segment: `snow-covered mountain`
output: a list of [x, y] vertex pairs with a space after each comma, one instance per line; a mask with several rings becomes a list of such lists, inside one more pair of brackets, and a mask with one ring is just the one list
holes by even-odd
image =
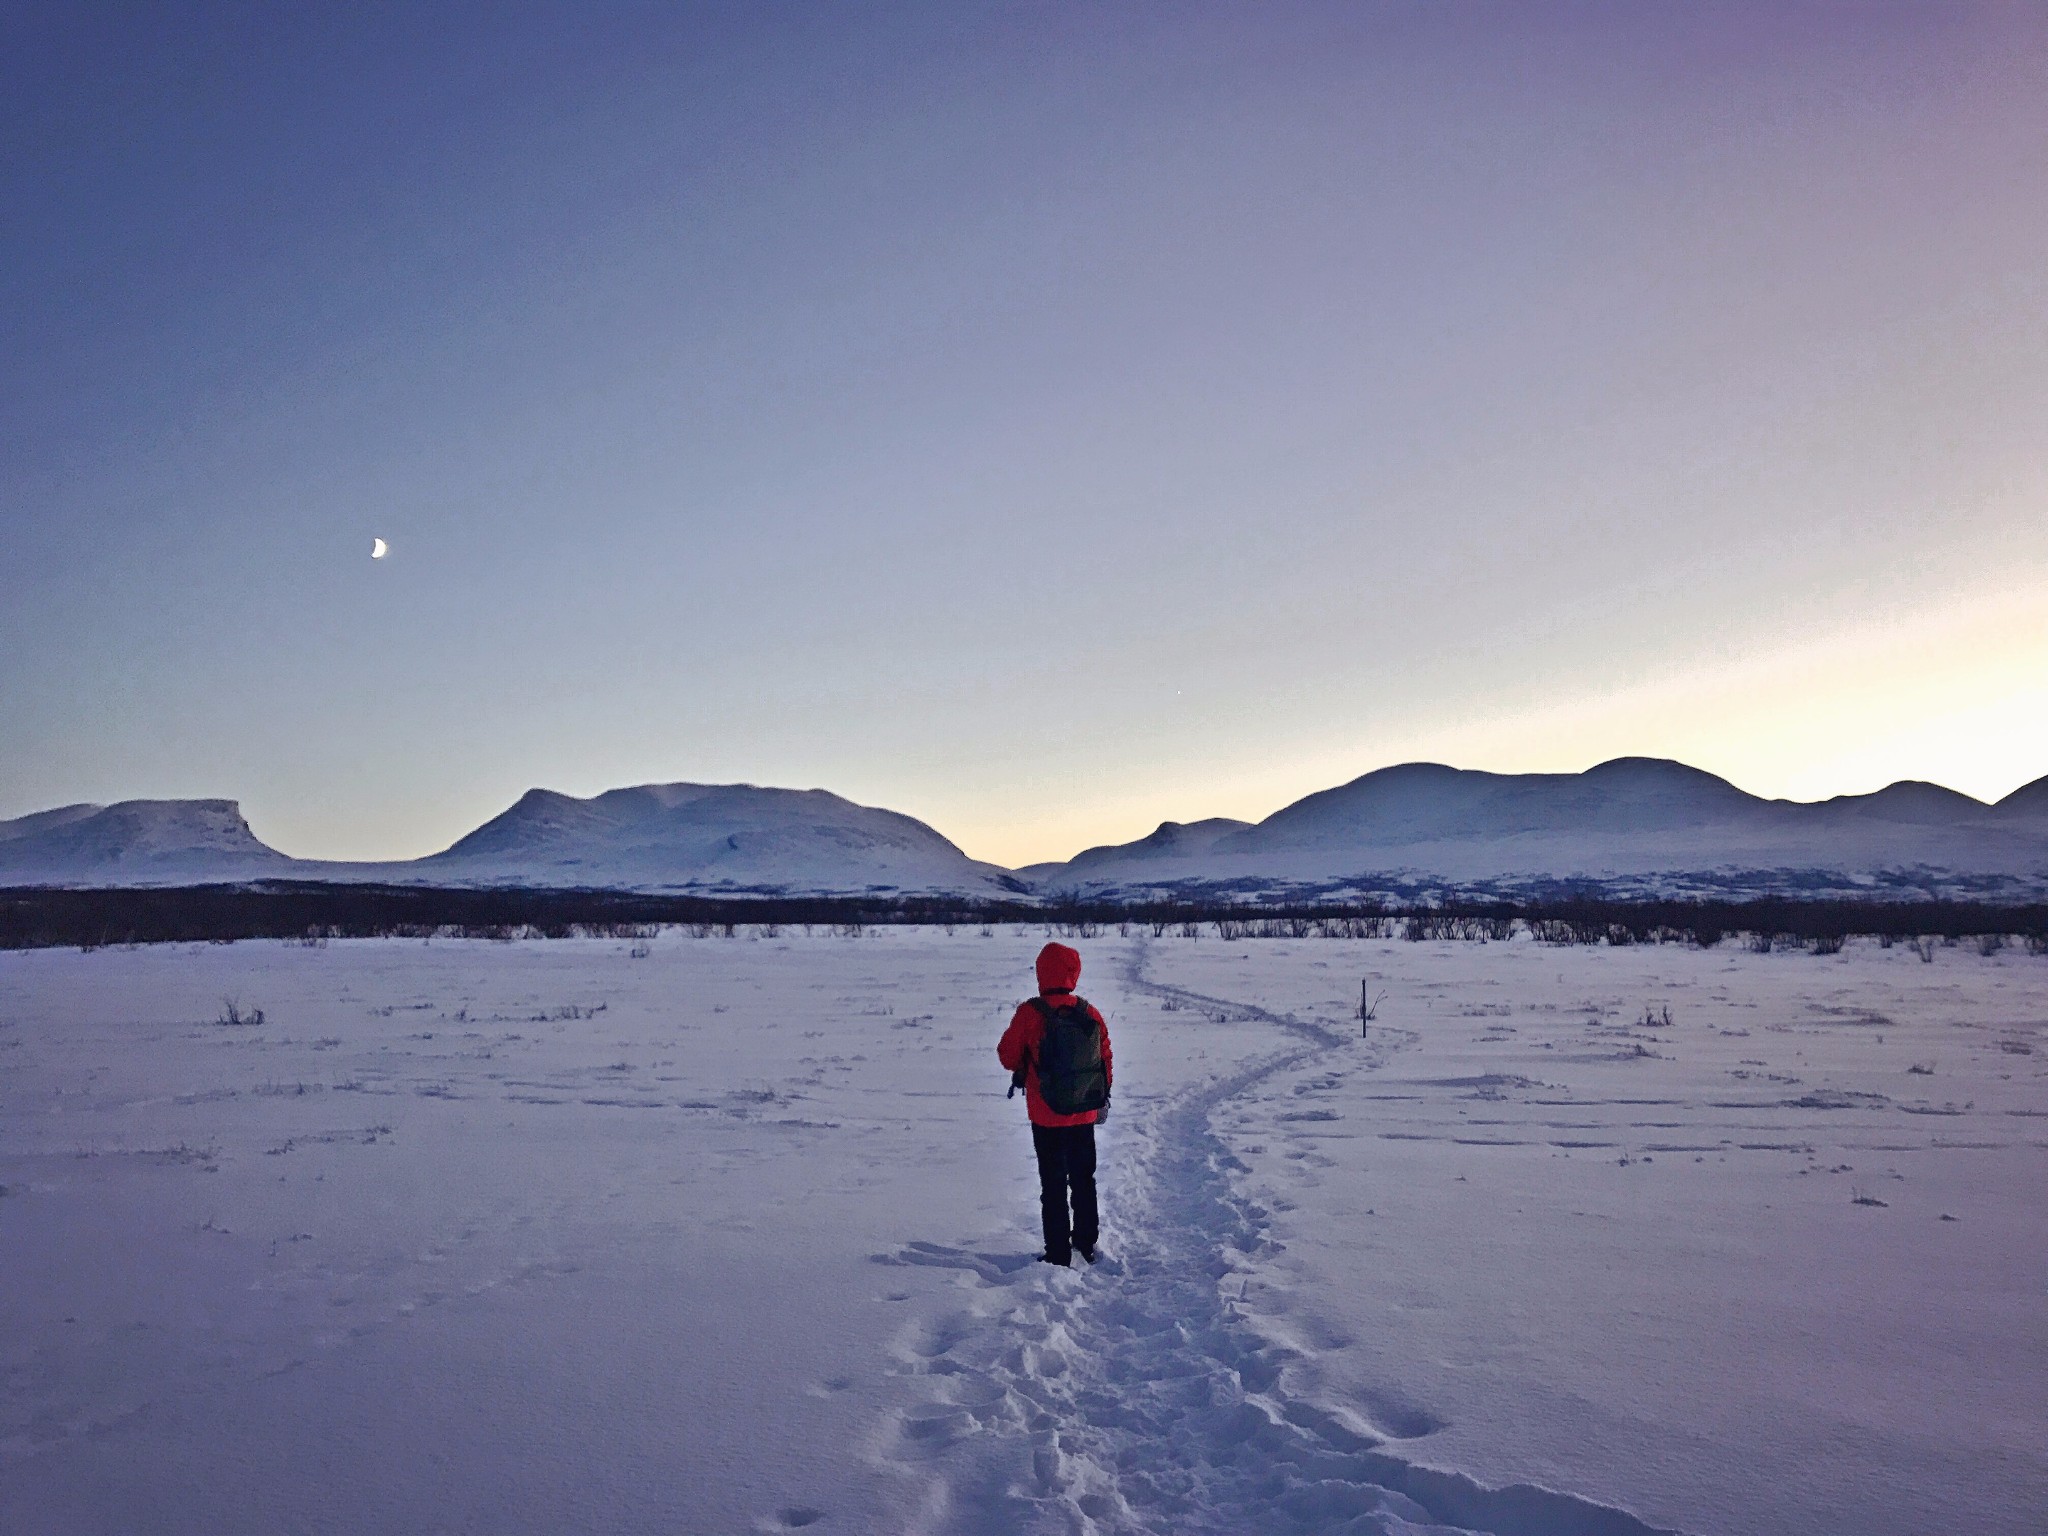
[[79, 804], [0, 823], [0, 884], [85, 886], [194, 884], [270, 878], [456, 885], [513, 885], [771, 894], [951, 893], [1014, 894], [1026, 887], [1006, 870], [972, 860], [938, 832], [907, 815], [859, 805], [827, 792], [734, 785], [667, 784], [618, 789], [585, 800], [538, 788], [440, 854], [410, 861], [354, 863], [294, 859], [257, 841], [234, 801], [137, 801], [109, 807]]
[[2048, 898], [2048, 777], [1989, 805], [1934, 784], [1902, 781], [1872, 794], [1808, 803], [1764, 799], [1680, 762], [1624, 757], [1577, 774], [1496, 774], [1429, 764], [1400, 764], [1303, 798], [1255, 824], [1222, 818], [1162, 825], [1148, 837], [1014, 872], [974, 860], [925, 823], [822, 791], [667, 783], [614, 790], [585, 800], [538, 788], [440, 854], [401, 863], [339, 863], [293, 859], [259, 842], [233, 801], [133, 801], [111, 806], [73, 805], [0, 823], [0, 885], [168, 885], [277, 878], [449, 885], [513, 885], [742, 894], [959, 893], [973, 895], [1413, 895], [1434, 890], [1517, 896], [1588, 887], [1616, 895], [1884, 894]]
[[1038, 889], [1086, 893], [1350, 891], [1406, 894], [1436, 886], [1507, 894], [1586, 884], [1618, 893], [1751, 894], [1792, 891], [2014, 896], [2048, 894], [2048, 779], [2025, 786], [1994, 807], [1936, 785], [1904, 781], [1872, 794], [1807, 803], [1763, 799], [1701, 770], [1667, 760], [1623, 757], [1577, 774], [1493, 774], [1419, 762], [1387, 768], [1295, 802], [1255, 825], [1198, 824], [1219, 829], [1214, 836], [1183, 838], [1173, 822], [1133, 844], [1089, 850], [1065, 865], [1034, 869]]
[[2048, 819], [2048, 775], [2018, 788], [1996, 803], [1995, 810], [2002, 818], [2033, 818]]
[[861, 806], [825, 791], [681, 783], [618, 789], [584, 800], [537, 788], [444, 852], [408, 865], [407, 877], [448, 881], [653, 889], [701, 889], [792, 893], [957, 891], [992, 894], [1018, 889], [1006, 870], [975, 861], [926, 824], [896, 812]]
[[1130, 844], [1091, 847], [1069, 861], [1056, 861], [1024, 867], [1016, 873], [1037, 884], [1052, 880], [1056, 886], [1102, 868], [1122, 869], [1133, 863], [1186, 860], [1208, 854], [1221, 839], [1248, 828], [1253, 824], [1229, 818], [1211, 818], [1192, 823], [1164, 821], [1151, 835]]
[[201, 880], [260, 878], [288, 873], [295, 861], [257, 840], [234, 800], [135, 800], [110, 805], [76, 804], [0, 823], [0, 880], [20, 884], [173, 884]]

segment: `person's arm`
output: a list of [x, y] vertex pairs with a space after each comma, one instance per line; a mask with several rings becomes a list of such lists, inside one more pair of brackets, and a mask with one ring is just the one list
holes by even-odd
[[1037, 1043], [1032, 1034], [1031, 1026], [1037, 1017], [1036, 1010], [1026, 1003], [1017, 1010], [997, 1046], [998, 1059], [1006, 1069], [1014, 1073], [1024, 1066], [1027, 1052]]
[[1090, 1004], [1090, 1010], [1099, 1026], [1106, 1087], [1113, 1090], [1113, 1057], [1109, 1033], [1104, 1016]]

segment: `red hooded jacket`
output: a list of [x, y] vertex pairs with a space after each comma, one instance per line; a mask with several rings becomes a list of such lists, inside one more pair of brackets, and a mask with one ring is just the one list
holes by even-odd
[[[1008, 1071], [1026, 1068], [1025, 1087], [1029, 1119], [1035, 1125], [1059, 1127], [1095, 1124], [1098, 1111], [1064, 1115], [1051, 1110], [1039, 1092], [1036, 1064], [1043, 1041], [1045, 1022], [1036, 1005], [1027, 1002], [1018, 1008], [997, 1046], [999, 1060]], [[1056, 1009], [1083, 1005], [1100, 1030], [1105, 1077], [1113, 1087], [1112, 1053], [1105, 1021], [1094, 1006], [1079, 1002], [1072, 993], [1081, 972], [1081, 957], [1072, 947], [1049, 942], [1037, 956], [1036, 969], [1041, 998]]]

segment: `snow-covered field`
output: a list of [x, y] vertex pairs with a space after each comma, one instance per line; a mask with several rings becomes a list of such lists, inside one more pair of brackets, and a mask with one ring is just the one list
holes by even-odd
[[[1853, 944], [1839, 956], [1455, 943], [1084, 939], [1083, 991], [1110, 1015], [1120, 1083], [1103, 1143], [1107, 1263], [1068, 1274], [1037, 1265], [1029, 1140], [991, 1049], [1044, 935], [1005, 928], [651, 942], [370, 942], [0, 954], [0, 1531], [30, 1533], [1007, 1531], [1288, 1532], [2026, 1532], [2048, 1521], [2048, 959]], [[1386, 997], [1366, 1040], [1352, 1015], [1363, 978]], [[227, 996], [262, 1024], [219, 1024]]]

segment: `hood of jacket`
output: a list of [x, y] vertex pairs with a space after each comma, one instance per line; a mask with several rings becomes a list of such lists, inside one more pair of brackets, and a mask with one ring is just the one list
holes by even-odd
[[1081, 956], [1073, 948], [1057, 943], [1047, 943], [1036, 958], [1036, 976], [1040, 993], [1047, 994], [1062, 992], [1071, 993], [1077, 984], [1082, 968]]

